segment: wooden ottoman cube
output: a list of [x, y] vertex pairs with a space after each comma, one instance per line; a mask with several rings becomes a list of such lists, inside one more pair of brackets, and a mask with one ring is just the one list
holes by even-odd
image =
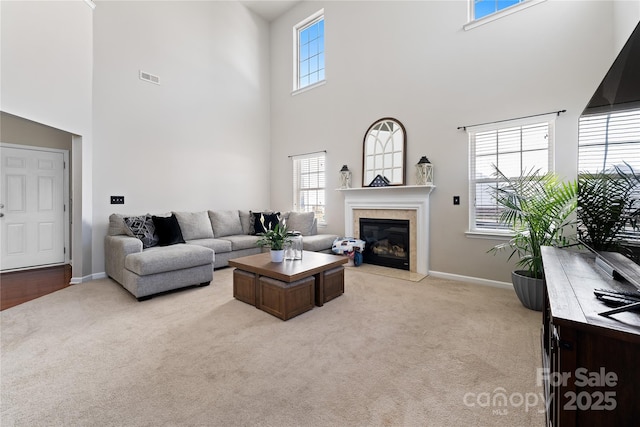
[[236, 299], [255, 306], [256, 304], [256, 274], [237, 269], [235, 269], [233, 273], [233, 295]]
[[324, 285], [323, 300], [320, 302], [323, 304], [343, 294], [344, 292], [344, 266], [340, 266], [323, 272], [323, 287]]
[[310, 277], [289, 283], [262, 276], [259, 279], [259, 289], [258, 302], [257, 306], [262, 310], [279, 318], [286, 320], [312, 309], [315, 304], [315, 277]]

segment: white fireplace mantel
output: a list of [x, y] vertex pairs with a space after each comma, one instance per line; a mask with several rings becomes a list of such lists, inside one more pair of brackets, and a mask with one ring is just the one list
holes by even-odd
[[435, 186], [411, 185], [408, 186], [366, 187], [342, 189], [337, 189], [344, 195], [345, 201], [344, 215], [345, 221], [345, 236], [354, 236], [353, 224], [354, 220], [354, 210], [365, 209], [390, 210], [415, 210], [417, 217], [416, 243], [417, 255], [415, 272], [428, 275], [429, 267], [429, 197]]

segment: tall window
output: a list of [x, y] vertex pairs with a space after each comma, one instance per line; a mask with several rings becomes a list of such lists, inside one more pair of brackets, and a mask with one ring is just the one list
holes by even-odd
[[470, 201], [475, 202], [470, 205], [470, 232], [503, 232], [508, 230], [508, 226], [499, 222], [501, 210], [494, 197], [495, 189], [502, 184], [495, 175], [495, 166], [504, 174], [511, 178], [517, 178], [524, 172], [532, 170], [539, 170], [543, 174], [553, 169], [552, 156], [554, 122], [539, 122], [530, 124], [512, 125], [508, 127], [497, 127], [469, 132], [470, 146]]
[[299, 212], [314, 212], [319, 225], [325, 222], [325, 152], [315, 153], [302, 156], [293, 156], [293, 197], [294, 203], [293, 210]]
[[490, 15], [507, 8], [527, 0], [471, 0], [472, 2], [473, 11], [472, 16], [474, 20], [480, 19], [486, 16]]
[[309, 86], [316, 84], [325, 80], [325, 61], [324, 38], [324, 10], [319, 11], [294, 27], [294, 48], [295, 52], [294, 75], [294, 90], [302, 89]]

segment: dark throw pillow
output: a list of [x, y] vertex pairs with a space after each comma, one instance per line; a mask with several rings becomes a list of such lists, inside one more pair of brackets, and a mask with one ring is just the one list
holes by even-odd
[[280, 219], [280, 212], [264, 213], [266, 212], [251, 212], [253, 219], [253, 234], [265, 233], [269, 229], [274, 229], [275, 225], [279, 223]]
[[185, 243], [178, 221], [174, 213], [169, 217], [152, 216], [153, 221], [159, 241], [158, 246], [167, 246], [181, 243]]
[[158, 238], [155, 234], [155, 226], [153, 221], [151, 215], [142, 215], [144, 216], [128, 217], [124, 217], [123, 220], [125, 224], [129, 229], [133, 236], [142, 241], [144, 249], [158, 245]]

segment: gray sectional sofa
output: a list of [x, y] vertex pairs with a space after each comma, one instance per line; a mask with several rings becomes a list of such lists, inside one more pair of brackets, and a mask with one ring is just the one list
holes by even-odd
[[[258, 238], [254, 233], [261, 228], [265, 218], [273, 217], [273, 213], [231, 210], [209, 211], [196, 212], [175, 212], [159, 215], [132, 215], [112, 214], [109, 219], [109, 228], [105, 241], [105, 270], [107, 275], [119, 283], [139, 300], [147, 299], [155, 294], [193, 285], [207, 285], [213, 279], [213, 269], [227, 266], [229, 259], [260, 253], [262, 249], [256, 245]], [[318, 234], [316, 221], [313, 213], [286, 212], [277, 216], [280, 222], [286, 224], [287, 229], [302, 232], [304, 250], [330, 253], [333, 242], [338, 236], [329, 234]]]

